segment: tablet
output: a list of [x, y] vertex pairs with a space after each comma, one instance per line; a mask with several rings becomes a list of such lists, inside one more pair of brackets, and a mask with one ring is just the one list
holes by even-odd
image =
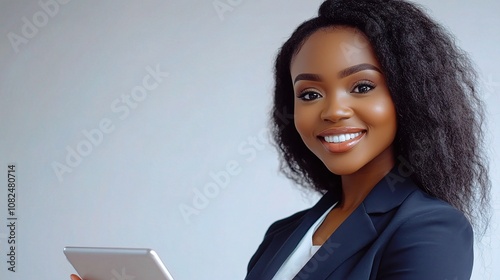
[[71, 263], [82, 279], [87, 280], [173, 280], [173, 278], [161, 261], [157, 254], [152, 249], [138, 248], [115, 248], [93, 247], [65, 247], [63, 251], [67, 259]]

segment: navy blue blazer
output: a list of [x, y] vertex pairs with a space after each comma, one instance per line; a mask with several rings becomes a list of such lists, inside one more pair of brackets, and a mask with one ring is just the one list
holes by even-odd
[[[345, 220], [294, 278], [294, 280], [305, 279], [323, 280], [321, 279], [355, 280], [374, 279], [457, 280], [470, 279], [473, 262], [473, 232], [469, 222], [462, 213], [443, 201], [427, 195], [414, 184], [411, 179], [402, 177], [395, 168], [378, 183], [354, 212]], [[327, 192], [314, 207], [273, 223], [266, 233], [264, 239], [249, 262], [246, 280], [271, 280], [275, 274], [314, 222], [335, 202], [339, 200], [340, 196], [332, 192]]]

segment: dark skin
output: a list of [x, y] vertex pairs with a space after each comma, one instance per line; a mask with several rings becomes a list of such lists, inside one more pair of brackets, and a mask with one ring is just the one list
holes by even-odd
[[[370, 45], [361, 33], [352, 28], [319, 30], [308, 39], [293, 60], [291, 66], [291, 73], [294, 80], [295, 97], [295, 125], [304, 142], [312, 152], [321, 159], [330, 171], [342, 176], [342, 199], [330, 212], [314, 234], [312, 241], [314, 245], [322, 245], [328, 238], [361, 203], [375, 185], [391, 170], [395, 163], [392, 145], [396, 131], [396, 112], [380, 66]], [[323, 136], [337, 136], [346, 134], [358, 136], [340, 143], [327, 143]], [[77, 275], [71, 274], [71, 280], [82, 280]]]
[[329, 237], [362, 202], [375, 185], [391, 170], [395, 163], [393, 145], [396, 132], [396, 110], [379, 64], [371, 46], [363, 34], [354, 28], [346, 27], [336, 27], [319, 30], [309, 37], [291, 63], [291, 74], [294, 84], [295, 109], [294, 114], [296, 128], [305, 144], [325, 165], [329, 170], [342, 177], [342, 198], [329, 214], [314, 234], [312, 241], [314, 245], [322, 245]]

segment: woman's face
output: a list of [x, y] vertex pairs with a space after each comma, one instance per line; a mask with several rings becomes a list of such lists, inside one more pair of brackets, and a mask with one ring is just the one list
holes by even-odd
[[370, 44], [362, 33], [353, 28], [343, 27], [335, 27], [317, 31], [309, 37], [291, 63], [291, 75], [294, 86], [294, 116], [296, 128], [305, 144], [326, 166], [333, 173], [339, 175], [376, 171], [394, 165], [394, 156], [392, 146], [396, 132], [396, 111], [380, 66]]

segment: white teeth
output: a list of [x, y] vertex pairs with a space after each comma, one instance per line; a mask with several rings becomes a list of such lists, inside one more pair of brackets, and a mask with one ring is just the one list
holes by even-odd
[[326, 142], [331, 143], [339, 143], [347, 141], [357, 137], [362, 134], [359, 132], [357, 133], [345, 134], [329, 136], [325, 136], [324, 138]]

